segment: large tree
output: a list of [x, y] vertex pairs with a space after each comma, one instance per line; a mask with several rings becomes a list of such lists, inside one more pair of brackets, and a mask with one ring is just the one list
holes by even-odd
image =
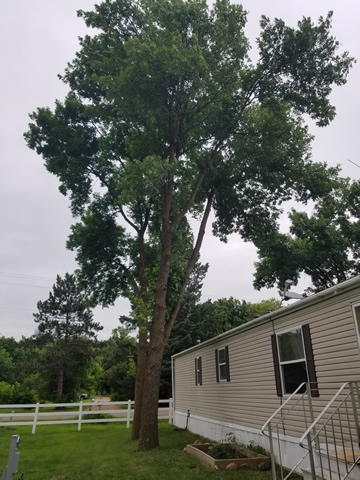
[[93, 314], [89, 307], [85, 296], [74, 275], [66, 273], [63, 279], [58, 275], [47, 300], [37, 302], [38, 313], [33, 314], [35, 321], [38, 325], [38, 332], [48, 340], [43, 350], [44, 364], [44, 372], [47, 376], [50, 389], [54, 388], [57, 401], [73, 395], [81, 381], [81, 376], [86, 374], [86, 365], [91, 355], [89, 340], [96, 337], [96, 333], [104, 328], [93, 320]]
[[325, 289], [354, 276], [360, 274], [360, 182], [346, 179], [338, 179], [337, 188], [333, 190], [332, 194], [321, 199], [316, 203], [311, 214], [293, 209], [289, 216], [291, 223], [288, 235], [277, 230], [269, 232], [268, 237], [258, 242], [258, 250], [259, 260], [256, 264], [256, 270], [254, 284], [257, 288], [277, 286], [283, 290], [285, 279], [292, 279], [296, 284], [302, 273], [308, 275], [313, 285], [307, 289], [308, 293]]
[[[276, 222], [283, 201], [292, 197], [305, 202], [329, 191], [336, 171], [311, 161], [309, 147], [311, 138], [301, 117], [305, 113], [323, 127], [335, 117], [335, 108], [328, 102], [332, 86], [344, 84], [352, 61], [347, 53], [338, 53], [339, 45], [331, 34], [331, 13], [314, 25], [309, 18], [302, 19], [296, 28], [287, 27], [282, 20], [261, 19], [261, 31], [258, 41], [258, 61], [254, 63], [249, 58], [249, 44], [244, 33], [246, 14], [242, 6], [218, 0], [210, 10], [205, 1], [161, 0], [106, 0], [91, 11], [78, 13], [95, 32], [80, 39], [80, 49], [61, 77], [70, 90], [64, 102], [57, 101], [54, 110], [40, 108], [31, 115], [32, 122], [26, 135], [28, 146], [42, 155], [47, 169], [61, 180], [60, 191], [70, 195], [72, 212], [82, 218], [75, 228], [69, 245], [77, 250], [80, 267], [98, 301], [106, 305], [122, 294], [132, 299], [139, 328], [139, 348], [135, 400], [136, 404], [134, 432], [142, 449], [158, 446], [157, 407], [163, 352], [182, 304], [189, 276], [198, 258], [210, 212], [214, 210], [216, 218], [213, 231], [223, 239], [233, 231], [251, 241]], [[200, 223], [192, 248], [178, 248], [186, 219], [194, 215]], [[172, 278], [172, 267], [178, 262], [181, 273]]]

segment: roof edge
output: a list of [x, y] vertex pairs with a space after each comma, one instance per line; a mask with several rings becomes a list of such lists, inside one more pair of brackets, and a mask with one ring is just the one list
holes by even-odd
[[288, 314], [320, 302], [329, 297], [351, 290], [360, 284], [360, 275], [352, 278], [327, 289], [305, 298], [285, 307], [267, 314], [243, 324], [205, 341], [171, 356], [172, 359], [186, 354], [190, 352], [219, 341], [225, 338], [233, 336], [241, 332], [254, 328], [259, 325], [263, 324], [281, 317]]

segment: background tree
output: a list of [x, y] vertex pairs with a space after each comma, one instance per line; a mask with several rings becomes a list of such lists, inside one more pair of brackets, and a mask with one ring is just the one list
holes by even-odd
[[162, 398], [170, 398], [172, 395], [171, 380], [171, 356], [197, 344], [205, 341], [240, 325], [248, 322], [259, 316], [265, 315], [269, 310], [273, 311], [279, 308], [280, 300], [273, 298], [256, 303], [248, 302], [231, 297], [229, 298], [222, 298], [212, 302], [211, 300], [201, 303], [197, 303], [192, 305], [186, 302], [173, 329], [165, 350], [162, 370], [161, 385], [160, 393]]
[[[347, 53], [338, 54], [339, 43], [331, 36], [331, 13], [314, 26], [308, 17], [300, 21], [296, 29], [289, 28], [281, 21], [262, 17], [258, 62], [253, 64], [248, 57], [249, 45], [244, 33], [246, 15], [242, 7], [225, 0], [217, 0], [210, 11], [205, 1], [159, 0], [110, 0], [94, 7], [95, 11], [78, 13], [96, 33], [80, 40], [81, 48], [61, 79], [71, 88], [63, 104], [57, 100], [55, 109], [41, 108], [31, 115], [32, 122], [26, 135], [28, 146], [42, 155], [47, 169], [60, 178], [62, 194], [70, 193], [72, 213], [82, 216], [68, 245], [77, 250], [81, 271], [92, 269], [97, 275], [88, 278], [89, 285], [102, 303], [112, 302], [118, 294], [133, 298], [139, 327], [139, 348], [137, 373], [136, 416], [141, 415], [139, 444], [143, 449], [158, 446], [157, 409], [163, 351], [182, 305], [189, 275], [197, 262], [210, 212], [215, 210], [214, 232], [224, 240], [229, 233], [238, 232], [247, 240], [253, 240], [276, 223], [282, 201], [292, 197], [305, 202], [329, 191], [337, 171], [311, 162], [309, 158], [310, 137], [300, 115], [307, 114], [321, 126], [326, 125], [334, 118], [335, 110], [328, 100], [332, 86], [344, 84], [352, 61]], [[186, 266], [170, 293], [171, 266], [178, 253], [176, 243], [188, 215], [199, 219], [199, 229], [192, 248], [182, 251]], [[177, 302], [173, 304], [175, 290]]]
[[63, 279], [58, 275], [53, 286], [53, 291], [49, 293], [49, 298], [43, 302], [39, 301], [37, 305], [39, 311], [33, 315], [38, 327], [39, 335], [43, 335], [48, 341], [42, 353], [43, 358], [44, 372], [51, 392], [55, 391], [57, 400], [73, 397], [80, 385], [81, 379], [85, 374], [87, 365], [91, 356], [91, 351], [89, 339], [95, 338], [97, 332], [103, 328], [97, 323], [93, 321], [93, 314], [88, 307], [88, 303], [74, 275], [66, 273]]
[[307, 293], [323, 290], [354, 276], [360, 274], [360, 182], [351, 182], [347, 179], [339, 179], [337, 188], [333, 191], [331, 196], [327, 196], [317, 202], [311, 215], [293, 210], [289, 216], [291, 223], [289, 235], [274, 231], [258, 245], [259, 260], [256, 264], [254, 286], [259, 289], [263, 287], [272, 287], [276, 283], [282, 290], [286, 279], [293, 279], [296, 284], [301, 274], [306, 273], [310, 278], [314, 287], [307, 288]]
[[122, 401], [134, 398], [134, 393], [135, 373], [132, 369], [132, 362], [136, 362], [136, 338], [129, 335], [129, 330], [123, 327], [119, 327], [113, 330], [111, 338], [106, 342], [107, 344], [102, 354], [102, 364], [104, 372], [102, 386], [102, 390], [109, 393], [113, 401], [118, 400]]
[[35, 403], [39, 401], [41, 397], [42, 387], [43, 383], [39, 373], [41, 365], [40, 360], [39, 349], [36, 341], [31, 338], [27, 339], [23, 338], [18, 342], [13, 338], [0, 337], [0, 378], [1, 388], [0, 396], [2, 399], [2, 403]]
[[13, 361], [11, 356], [6, 349], [2, 346], [0, 346], [0, 381], [3, 381], [10, 382], [14, 380], [14, 374]]

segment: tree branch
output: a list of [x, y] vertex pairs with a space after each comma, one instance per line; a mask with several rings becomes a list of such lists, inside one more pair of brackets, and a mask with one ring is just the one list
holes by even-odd
[[189, 260], [187, 266], [186, 277], [182, 285], [180, 290], [178, 302], [176, 306], [171, 313], [170, 318], [166, 325], [164, 331], [164, 341], [167, 342], [176, 319], [182, 305], [186, 289], [189, 279], [191, 273], [199, 257], [199, 255], [204, 236], [207, 223], [210, 213], [212, 205], [214, 194], [211, 192], [208, 197], [202, 220], [200, 225], [196, 242]]
[[[113, 196], [109, 182], [106, 179], [104, 175], [99, 172], [95, 170], [90, 166], [89, 168], [88, 166], [90, 173], [91, 173], [96, 177], [106, 186], [111, 197], [113, 197]], [[140, 230], [127, 216], [124, 211], [122, 207], [118, 207], [119, 212], [122, 216], [126, 223], [127, 223], [139, 234]]]
[[128, 218], [124, 211], [122, 207], [119, 207], [119, 211], [126, 223], [128, 223], [138, 234], [140, 233], [140, 229]]
[[223, 140], [222, 139], [216, 146], [214, 151], [209, 160], [207, 164], [201, 171], [199, 175], [191, 195], [185, 205], [181, 212], [177, 215], [171, 224], [171, 228], [173, 228], [179, 224], [189, 210], [193, 205], [205, 177], [208, 171], [215, 159], [219, 154], [225, 146], [227, 144], [222, 144]]
[[120, 261], [117, 259], [115, 259], [115, 261], [122, 270], [124, 270], [125, 273], [127, 277], [137, 296], [140, 296], [140, 288], [131, 272], [129, 268]]

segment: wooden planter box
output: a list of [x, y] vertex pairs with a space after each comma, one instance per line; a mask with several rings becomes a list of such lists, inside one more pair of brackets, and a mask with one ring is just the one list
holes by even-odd
[[225, 469], [246, 468], [264, 470], [268, 470], [271, 465], [270, 458], [260, 454], [247, 450], [243, 450], [243, 453], [247, 456], [246, 458], [224, 459], [215, 459], [207, 454], [210, 444], [193, 444], [185, 446], [185, 451], [191, 455], [198, 458], [205, 463], [216, 469]]

